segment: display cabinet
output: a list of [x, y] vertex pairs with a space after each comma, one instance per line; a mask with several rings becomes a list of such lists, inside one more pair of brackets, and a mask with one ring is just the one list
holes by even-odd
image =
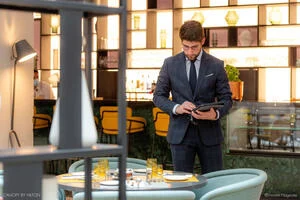
[[242, 152], [240, 151], [251, 153], [255, 152], [266, 153], [291, 153], [300, 154], [300, 104], [296, 103], [273, 103], [245, 102], [236, 102], [233, 108], [227, 118], [227, 142], [229, 152]]

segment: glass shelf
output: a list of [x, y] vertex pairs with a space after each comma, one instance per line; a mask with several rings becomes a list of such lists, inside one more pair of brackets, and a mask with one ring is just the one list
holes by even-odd
[[276, 67], [284, 67], [282, 66], [289, 67], [289, 47], [253, 47], [251, 48], [210, 48], [209, 53], [221, 59], [226, 63], [236, 66], [243, 67], [271, 67], [269, 66]]
[[300, 33], [300, 25], [288, 25], [286, 26], [274, 25], [272, 26], [263, 26], [259, 27], [259, 36], [260, 40], [259, 45], [262, 46], [268, 46], [289, 45], [291, 46], [300, 45], [300, 41], [299, 37]]
[[283, 3], [287, 3], [290, 1], [288, 0], [234, 0], [237, 1], [237, 5], [242, 5], [257, 4], [268, 4]]
[[132, 50], [128, 52], [127, 59], [128, 65], [127, 63], [127, 68], [156, 68], [160, 69], [163, 64], [164, 59], [168, 57], [172, 56], [172, 49], [145, 49], [141, 50]]

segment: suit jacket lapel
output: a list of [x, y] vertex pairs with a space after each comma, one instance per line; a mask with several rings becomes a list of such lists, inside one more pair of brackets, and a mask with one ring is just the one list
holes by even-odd
[[195, 91], [194, 96], [195, 97], [199, 92], [199, 90], [202, 84], [206, 84], [202, 81], [204, 81], [204, 77], [207, 70], [208, 61], [207, 59], [207, 55], [205, 51], [203, 49], [203, 53], [201, 59], [199, 72], [197, 82]]
[[188, 86], [187, 88], [189, 89], [184, 88], [184, 90], [188, 91], [189, 94], [191, 98], [193, 97], [191, 88], [189, 86], [189, 82], [187, 75], [186, 66], [186, 58], [183, 52], [182, 52], [179, 57], [178, 62], [177, 69], [176, 69], [178, 72], [179, 79], [185, 84], [183, 85], [187, 85]]

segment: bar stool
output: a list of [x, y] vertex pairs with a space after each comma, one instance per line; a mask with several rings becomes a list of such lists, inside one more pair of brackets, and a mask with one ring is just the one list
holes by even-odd
[[36, 105], [35, 107], [34, 105], [34, 111], [32, 119], [34, 136], [34, 143], [35, 145], [39, 145], [44, 144], [42, 145], [49, 144], [49, 142], [48, 137], [50, 128], [51, 126], [52, 118], [50, 115], [41, 113], [37, 113]]
[[[168, 151], [163, 151], [165, 152], [169, 152], [169, 155], [171, 155], [170, 152], [170, 148], [168, 144], [166, 142], [166, 135], [167, 137], [169, 123], [170, 117], [167, 113], [163, 111], [159, 108], [158, 107], [154, 107], [152, 110], [154, 127], [155, 129], [155, 135], [153, 136], [152, 149], [152, 156], [154, 156], [153, 154], [155, 151], [155, 141], [157, 138], [157, 142], [161, 143], [161, 145], [159, 146], [167, 145]], [[160, 155], [157, 157], [160, 157], [162, 162], [166, 168], [167, 165], [172, 165], [168, 163], [167, 162], [167, 157], [169, 156], [164, 153], [164, 155]]]
[[34, 106], [34, 111], [33, 118], [32, 122], [33, 120], [33, 129], [35, 130], [45, 128], [50, 128], [52, 119], [50, 115], [46, 114], [37, 113], [36, 108], [36, 106]]
[[[118, 107], [116, 106], [101, 106], [100, 109], [100, 113], [101, 129], [100, 142], [105, 143], [116, 143], [116, 137], [118, 133]], [[129, 135], [133, 135], [137, 133], [144, 133], [146, 129], [146, 125], [147, 125], [145, 118], [137, 116], [132, 116], [132, 110], [130, 107], [126, 107], [126, 133]], [[128, 145], [129, 149], [131, 145], [132, 145], [130, 140], [128, 140], [129, 144]]]

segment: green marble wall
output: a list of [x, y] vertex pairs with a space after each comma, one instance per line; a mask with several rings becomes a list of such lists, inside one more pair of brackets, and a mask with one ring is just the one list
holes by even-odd
[[240, 155], [236, 155], [224, 154], [224, 165], [226, 169], [239, 168], [255, 168], [263, 170], [267, 173], [268, 177], [264, 187], [263, 194], [274, 196], [279, 195], [289, 195], [296, 196], [300, 198], [300, 159], [296, 158], [267, 157], [259, 156], [261, 157], [255, 156]]

